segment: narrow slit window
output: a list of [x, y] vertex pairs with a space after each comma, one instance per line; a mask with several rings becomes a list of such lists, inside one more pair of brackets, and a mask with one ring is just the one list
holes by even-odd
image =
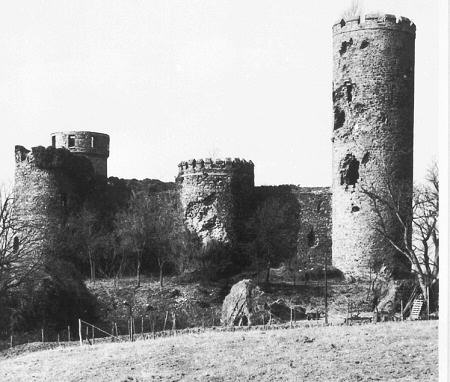
[[68, 140], [68, 145], [69, 149], [70, 147], [74, 147], [75, 145], [75, 136], [73, 135], [69, 135]]
[[55, 148], [56, 146], [56, 137], [54, 136], [52, 136], [52, 147]]

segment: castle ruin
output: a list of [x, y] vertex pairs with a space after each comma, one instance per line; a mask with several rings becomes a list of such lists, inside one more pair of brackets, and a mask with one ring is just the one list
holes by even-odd
[[[414, 50], [415, 26], [406, 18], [397, 19], [390, 15], [369, 15], [362, 19], [342, 20], [333, 26], [333, 107], [334, 115], [333, 142], [332, 187], [266, 186], [254, 187], [254, 164], [250, 161], [235, 159], [216, 160], [208, 159], [192, 160], [180, 163], [175, 187], [178, 191], [187, 227], [205, 244], [212, 240], [224, 243], [235, 243], [240, 241], [253, 213], [265, 200], [272, 198], [288, 205], [287, 211], [296, 213], [297, 224], [287, 227], [297, 242], [296, 256], [308, 256], [313, 264], [321, 266], [332, 259], [333, 264], [346, 275], [364, 278], [374, 271], [385, 270], [390, 277], [408, 271], [408, 265], [376, 229], [377, 216], [367, 196], [366, 191], [383, 193], [387, 187], [402, 191], [402, 212], [408, 215], [412, 193], [414, 84]], [[109, 135], [84, 131], [53, 133], [51, 147], [34, 147], [31, 151], [16, 145], [16, 166], [15, 189], [17, 203], [21, 217], [41, 222], [42, 229], [52, 221], [60, 222], [70, 205], [81, 205], [90, 181], [98, 177], [106, 180], [109, 151]], [[392, 215], [388, 210], [381, 210], [391, 236], [397, 240], [401, 240]]]
[[[408, 270], [408, 265], [377, 229], [379, 217], [367, 196], [369, 192], [381, 197], [389, 190], [401, 203], [401, 212], [405, 217], [410, 213], [412, 193], [413, 171], [414, 70], [415, 25], [408, 18], [397, 18], [392, 15], [367, 15], [363, 18], [343, 20], [333, 26], [333, 107], [334, 111], [332, 180], [333, 262], [344, 274], [359, 277], [368, 277], [369, 273], [383, 269], [390, 275], [399, 275]], [[402, 232], [397, 227], [394, 214], [380, 203], [379, 210], [389, 235], [396, 242], [401, 243]]]

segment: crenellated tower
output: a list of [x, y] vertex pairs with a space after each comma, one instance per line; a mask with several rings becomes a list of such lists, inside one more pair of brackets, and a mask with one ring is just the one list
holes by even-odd
[[241, 217], [245, 214], [246, 208], [254, 189], [254, 164], [250, 161], [228, 158], [224, 160], [207, 158], [197, 160], [193, 159], [179, 164], [179, 170], [177, 182], [180, 186], [180, 194], [187, 224], [190, 230], [197, 233], [204, 244], [211, 240], [223, 243], [233, 243], [236, 237], [236, 227], [239, 223]]
[[109, 135], [97, 132], [83, 131], [72, 131], [68, 132], [56, 132], [51, 135], [52, 143], [52, 147], [57, 148], [65, 148], [75, 155], [83, 156], [89, 159], [93, 166], [96, 173], [97, 174], [107, 178], [107, 160], [109, 156], [109, 147], [110, 139]]
[[366, 15], [365, 17], [343, 20], [333, 26], [333, 107], [334, 113], [332, 181], [332, 244], [334, 265], [347, 275], [358, 277], [368, 277], [371, 272], [383, 270], [395, 278], [408, 270], [408, 264], [379, 232], [379, 213], [384, 223], [386, 231], [393, 241], [401, 243], [402, 233], [392, 212], [380, 203], [377, 213], [368, 197], [369, 193], [384, 198], [394, 197], [400, 204], [400, 214], [408, 218], [411, 206], [413, 173], [414, 70], [415, 40], [415, 26], [408, 18], [398, 18], [392, 15]]

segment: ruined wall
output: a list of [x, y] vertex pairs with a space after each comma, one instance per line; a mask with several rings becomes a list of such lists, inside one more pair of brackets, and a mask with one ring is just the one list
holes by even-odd
[[67, 148], [72, 154], [83, 156], [90, 160], [96, 173], [106, 178], [107, 176], [107, 159], [109, 156], [109, 145], [110, 139], [107, 134], [85, 131], [71, 131], [69, 132], [59, 132], [51, 134], [52, 140], [52, 147], [57, 148]]
[[32, 148], [31, 151], [21, 146], [15, 146], [15, 163], [14, 204], [17, 215], [24, 226], [31, 228], [34, 234], [38, 234], [43, 239], [50, 239], [54, 229], [60, 226], [69, 212], [79, 207], [92, 188], [95, 177], [91, 163], [85, 158], [80, 158], [73, 155], [66, 149], [45, 148], [41, 146]]
[[185, 213], [186, 222], [190, 230], [197, 233], [202, 242], [206, 243], [210, 240], [215, 240], [222, 243], [233, 243], [239, 231], [240, 222], [245, 218], [248, 204], [250, 202], [254, 186], [254, 166], [252, 162], [238, 159], [228, 159], [222, 160], [218, 159], [192, 160], [180, 163], [177, 181], [180, 187], [180, 196], [183, 209]]
[[[333, 26], [333, 103], [334, 111], [332, 183], [333, 237], [333, 259], [335, 266], [348, 275], [365, 278], [375, 266], [375, 270], [385, 267], [393, 276], [406, 270], [407, 264], [376, 230], [378, 219], [364, 190], [383, 196], [389, 185], [396, 193], [402, 192], [402, 212], [407, 216], [411, 198], [413, 167], [414, 68], [415, 25], [405, 18], [397, 19], [391, 15], [367, 15], [364, 19], [343, 20]], [[394, 216], [386, 209], [382, 209], [381, 213], [391, 236], [400, 242], [400, 232], [396, 226]]]
[[291, 219], [288, 215], [284, 221], [291, 222], [288, 234], [294, 238], [296, 242], [295, 250], [292, 255], [297, 255], [302, 265], [307, 267], [324, 266], [325, 258], [330, 266], [332, 258], [331, 221], [331, 191], [329, 187], [302, 187], [291, 185], [282, 185], [280, 186], [261, 186], [255, 188], [255, 196], [256, 208], [270, 198], [279, 200], [281, 205], [287, 205], [286, 214], [294, 216], [296, 220]]

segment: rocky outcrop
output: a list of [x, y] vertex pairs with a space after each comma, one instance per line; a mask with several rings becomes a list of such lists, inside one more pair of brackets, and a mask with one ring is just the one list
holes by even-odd
[[223, 326], [251, 325], [254, 317], [260, 307], [262, 293], [253, 281], [249, 279], [245, 279], [238, 282], [231, 288], [230, 292], [225, 298], [222, 307], [222, 311], [221, 322]]

